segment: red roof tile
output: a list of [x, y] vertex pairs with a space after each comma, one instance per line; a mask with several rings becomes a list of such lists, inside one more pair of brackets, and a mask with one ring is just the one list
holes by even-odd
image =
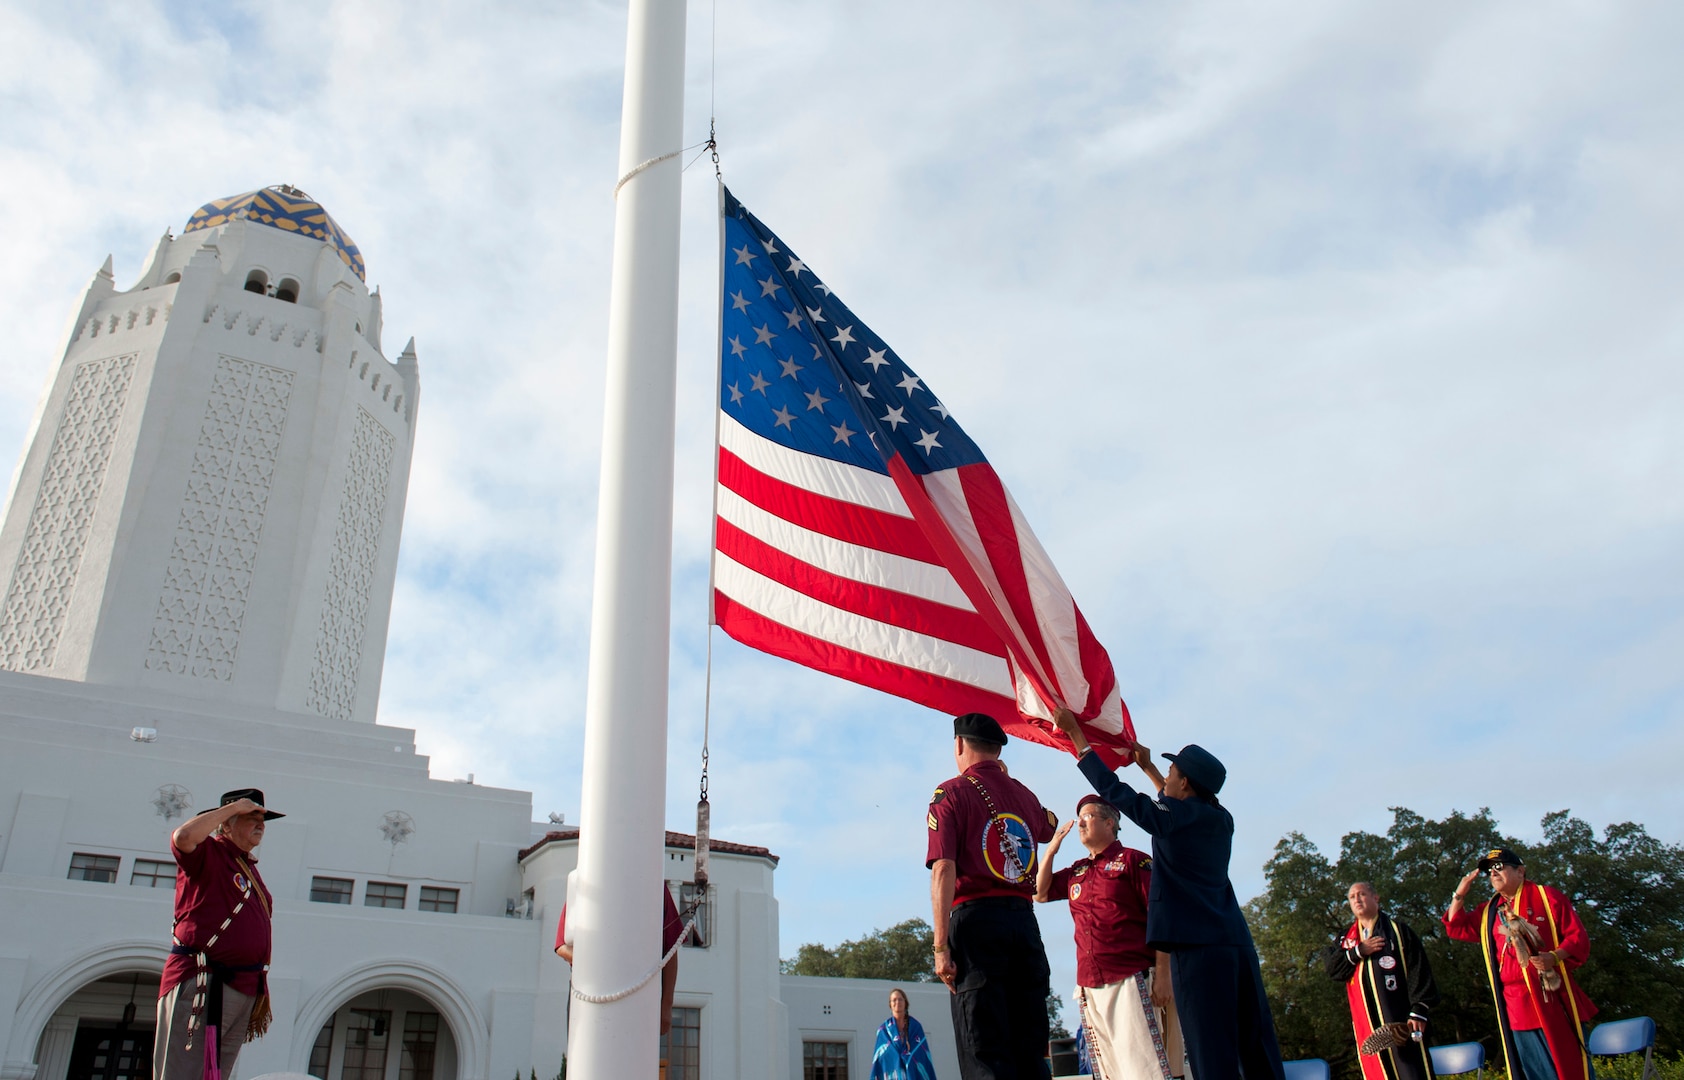
[[[709, 844], [710, 851], [768, 858], [775, 866], [780, 860], [765, 847], [740, 844], [714, 839]], [[575, 840], [579, 839], [580, 831], [577, 827], [548, 832], [542, 839], [519, 852], [517, 858], [521, 862], [550, 842]], [[665, 846], [669, 848], [694, 849], [695, 836], [668, 830], [665, 834]]]

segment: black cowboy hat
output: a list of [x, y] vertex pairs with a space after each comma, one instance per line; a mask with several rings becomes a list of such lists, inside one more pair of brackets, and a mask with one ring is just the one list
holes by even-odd
[[[225, 793], [221, 796], [218, 808], [237, 802], [243, 799], [248, 799], [264, 809], [264, 820], [266, 821], [287, 816], [283, 813], [267, 809], [263, 790], [255, 788], [237, 789]], [[206, 810], [198, 812], [201, 814], [211, 812]]]

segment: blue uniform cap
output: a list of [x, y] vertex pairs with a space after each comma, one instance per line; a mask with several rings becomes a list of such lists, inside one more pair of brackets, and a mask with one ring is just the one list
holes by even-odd
[[1215, 756], [1196, 744], [1188, 744], [1178, 754], [1164, 753], [1163, 757], [1180, 767], [1182, 774], [1203, 790], [1213, 795], [1219, 792], [1225, 781], [1226, 775], [1225, 766]]

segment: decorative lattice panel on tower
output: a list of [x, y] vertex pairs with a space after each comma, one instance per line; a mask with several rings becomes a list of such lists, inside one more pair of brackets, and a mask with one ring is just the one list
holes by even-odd
[[344, 719], [352, 718], [383, 529], [391, 469], [396, 449], [396, 438], [365, 410], [359, 407], [334, 541], [316, 645], [316, 655], [306, 698], [307, 707], [323, 715]]
[[294, 373], [226, 355], [219, 358], [202, 422], [145, 660], [147, 669], [222, 681], [232, 678], [288, 411]]
[[0, 668], [22, 671], [46, 668], [53, 664], [135, 369], [135, 353], [80, 363], [73, 372], [62, 415], [49, 452], [0, 618]]

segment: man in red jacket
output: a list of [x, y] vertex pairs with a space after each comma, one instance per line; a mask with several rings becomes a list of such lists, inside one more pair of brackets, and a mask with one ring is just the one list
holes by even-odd
[[[1499, 848], [1490, 850], [1460, 882], [1443, 922], [1451, 939], [1481, 942], [1497, 1011], [1509, 1076], [1529, 1080], [1590, 1080], [1593, 1076], [1584, 1038], [1588, 1022], [1598, 1011], [1570, 975], [1589, 958], [1589, 938], [1570, 901], [1560, 890], [1527, 881], [1524, 865], [1512, 850]], [[1496, 896], [1470, 911], [1464, 905], [1474, 880], [1487, 873]]]

